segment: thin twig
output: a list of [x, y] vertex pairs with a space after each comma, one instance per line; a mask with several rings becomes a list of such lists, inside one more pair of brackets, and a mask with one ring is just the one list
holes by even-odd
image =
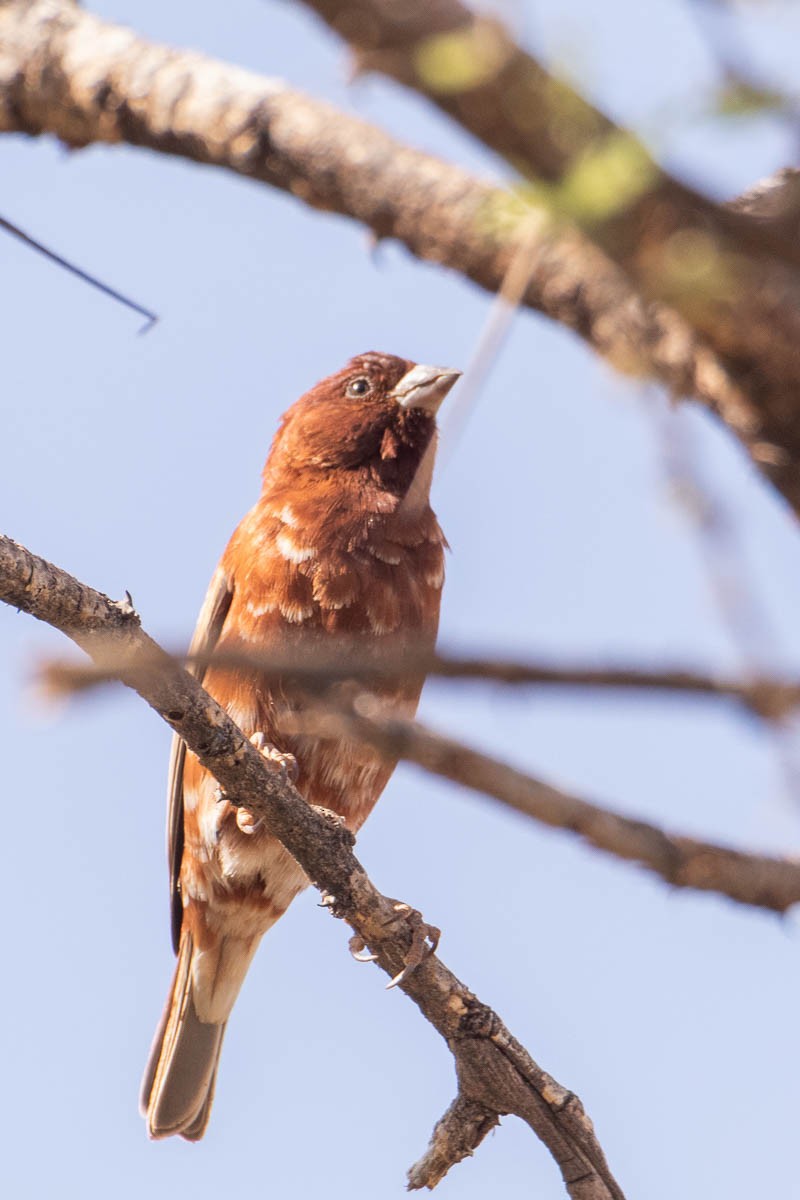
[[[673, 497], [678, 501], [694, 534], [712, 600], [739, 660], [739, 672], [744, 688], [769, 675], [771, 664], [783, 657], [770, 616], [759, 592], [757, 574], [749, 570], [739, 522], [724, 494], [713, 483], [703, 465], [699, 442], [684, 410], [665, 403], [657, 395], [646, 411], [656, 413], [657, 432], [666, 477]], [[792, 796], [800, 795], [800, 777], [796, 754], [797, 733], [790, 720], [797, 713], [796, 703], [772, 710], [772, 743], [787, 792]]]
[[139, 330], [140, 335], [146, 333], [158, 320], [158, 316], [82, 269], [48, 248], [5, 218], [0, 217], [0, 227], [48, 259], [119, 303], [146, 318], [146, 322]]
[[541, 217], [532, 212], [526, 217], [520, 232], [520, 242], [512, 257], [497, 293], [491, 304], [486, 320], [453, 401], [448, 407], [441, 437], [445, 468], [452, 459], [457, 443], [462, 434], [471, 411], [495, 361], [499, 355], [527, 291], [534, 271], [537, 245], [541, 235]]
[[[800, 707], [800, 681], [760, 675], [744, 680], [717, 677], [674, 668], [652, 670], [610, 665], [587, 667], [457, 655], [444, 653], [420, 654], [412, 650], [382, 651], [380, 656], [366, 651], [363, 640], [345, 640], [334, 650], [286, 654], [227, 649], [201, 655], [176, 653], [169, 656], [176, 663], [204, 667], [258, 669], [267, 678], [291, 677], [294, 683], [320, 687], [343, 680], [378, 681], [424, 675], [445, 680], [481, 681], [513, 687], [541, 687], [648, 691], [731, 700], [767, 720], [777, 720]], [[46, 693], [56, 696], [89, 689], [116, 680], [121, 663], [112, 654], [109, 662], [89, 664], [67, 661], [48, 661], [39, 667], [38, 678]], [[144, 657], [124, 664], [129, 672], [161, 670], [162, 659], [153, 662]]]

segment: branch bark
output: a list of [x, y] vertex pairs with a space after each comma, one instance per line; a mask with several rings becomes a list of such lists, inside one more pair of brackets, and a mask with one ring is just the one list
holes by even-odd
[[641, 295], [670, 304], [728, 362], [741, 386], [753, 397], [759, 411], [764, 469], [791, 465], [795, 486], [800, 476], [800, 426], [797, 403], [800, 363], [796, 348], [800, 331], [800, 197], [797, 187], [781, 187], [776, 219], [763, 204], [756, 220], [748, 203], [720, 206], [668, 174], [652, 158], [636, 134], [617, 125], [519, 46], [498, 20], [474, 12], [459, 0], [416, 0], [399, 6], [387, 0], [302, 0], [351, 45], [362, 70], [378, 70], [423, 95], [509, 163], [521, 175], [538, 182], [538, 193], [586, 230], [594, 243], [633, 280]]
[[382, 238], [396, 238], [418, 257], [457, 271], [487, 290], [497, 292], [522, 247], [531, 272], [522, 302], [567, 325], [624, 372], [655, 377], [677, 396], [691, 396], [718, 413], [789, 502], [800, 512], [800, 422], [792, 422], [796, 390], [783, 379], [784, 421], [773, 421], [766, 377], [710, 346], [674, 308], [645, 302], [619, 267], [578, 231], [553, 222], [551, 214], [395, 140], [366, 123], [269, 80], [202, 56], [152, 44], [123, 28], [84, 13], [69, 0], [0, 0], [0, 132], [55, 135], [74, 148], [95, 142], [126, 143], [228, 169], [287, 191], [311, 206], [353, 217]]
[[567, 793], [464, 744], [429, 731], [417, 722], [375, 715], [368, 696], [350, 710], [314, 706], [294, 717], [297, 730], [322, 736], [364, 740], [386, 755], [404, 759], [476, 792], [493, 797], [509, 807], [544, 824], [574, 833], [602, 851], [645, 867], [675, 887], [716, 892], [741, 903], [783, 913], [800, 900], [800, 861], [750, 853], [684, 836], [668, 833], [651, 823], [631, 818]]
[[[559, 1166], [568, 1194], [575, 1200], [624, 1200], [579, 1100], [542, 1070], [507, 1030], [498, 1016], [467, 989], [431, 951], [411, 970], [419, 932], [429, 932], [419, 914], [379, 893], [354, 855], [352, 834], [309, 807], [281, 771], [271, 768], [216, 702], [145, 633], [129, 601], [114, 602], [7, 538], [0, 535], [0, 599], [63, 631], [104, 668], [110, 656], [120, 663], [118, 679], [138, 692], [181, 737], [219, 781], [231, 801], [240, 803], [265, 820], [323, 894], [324, 903], [353, 928], [358, 945], [368, 947], [383, 970], [389, 973], [446, 1041], [454, 1057], [458, 1079], [457, 1103], [437, 1127], [430, 1150], [410, 1173], [410, 1187], [433, 1187], [450, 1166], [475, 1148], [500, 1115], [512, 1113], [524, 1120], [545, 1143]], [[126, 662], [163, 663], [162, 671], [125, 666]], [[454, 1129], [458, 1116], [465, 1119]]]

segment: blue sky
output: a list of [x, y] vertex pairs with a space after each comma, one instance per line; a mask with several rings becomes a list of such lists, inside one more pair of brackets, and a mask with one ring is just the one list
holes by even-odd
[[[385, 245], [373, 255], [363, 230], [243, 179], [123, 147], [68, 153], [49, 140], [2, 139], [2, 215], [161, 314], [157, 328], [137, 338], [137, 319], [6, 237], [0, 243], [5, 296], [0, 504], [5, 532], [114, 597], [130, 590], [147, 630], [170, 646], [188, 639], [210, 573], [231, 531], [257, 494], [260, 469], [279, 415], [308, 385], [368, 348], [463, 368], [486, 319], [490, 299], [470, 284]], [[212, 1124], [203, 1144], [148, 1143], [135, 1105], [139, 1079], [171, 971], [163, 836], [168, 730], [135, 697], [113, 689], [59, 708], [44, 706], [29, 685], [35, 663], [69, 648], [57, 634], [8, 609], [0, 612], [0, 723], [4, 752], [6, 921], [1, 1174], [14, 1197], [215, 1197], [240, 1191], [353, 1200], [403, 1195], [404, 1174], [454, 1093], [450, 1055], [408, 1001], [347, 955], [347, 932], [304, 895], [265, 940], [229, 1026]], [[411, 902], [444, 931], [441, 955], [560, 1081], [580, 1093], [628, 1196], [662, 1200], [782, 1194], [794, 1175], [799, 1089], [794, 1030], [799, 979], [797, 922], [681, 892], [408, 767], [400, 768], [359, 840], [359, 854], [381, 890]], [[664, 482], [663, 403], [653, 391], [620, 379], [566, 332], [529, 312], [519, 316], [464, 431], [435, 481], [434, 503], [451, 545], [440, 640], [443, 647], [573, 661], [674, 662], [733, 671], [742, 654], [720, 620], [693, 527]], [[780, 853], [797, 853], [800, 822], [772, 732], [730, 706], [698, 701], [558, 692], [509, 695], [494, 687], [428, 686], [420, 713], [428, 723], [588, 796], [676, 829]], [[714, 64], [686, 8], [675, 0], [608, 0], [600, 22], [592, 3], [509, 3], [502, 8], [521, 37], [567, 68], [604, 107], [647, 132], [668, 164], [714, 195], [729, 195], [793, 158], [789, 134], [769, 118], [722, 124], [703, 118], [715, 81]], [[98, 3], [92, 9], [148, 35], [272, 74], [382, 124], [412, 143], [496, 177], [503, 168], [416, 99], [377, 79], [348, 88], [342, 48], [297, 5]], [[787, 671], [800, 668], [800, 552], [793, 522], [724, 432], [688, 408], [682, 419], [717, 495], [737, 520], [747, 580], [763, 609], [767, 658]], [[562, 1184], [546, 1152], [511, 1118], [439, 1187], [442, 1197], [560, 1197]], [[796, 9], [758, 5], [747, 36], [770, 77], [791, 81], [800, 23]]]

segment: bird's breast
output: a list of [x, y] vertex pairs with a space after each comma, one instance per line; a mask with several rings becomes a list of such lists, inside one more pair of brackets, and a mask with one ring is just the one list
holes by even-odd
[[237, 530], [228, 552], [237, 566], [232, 623], [241, 635], [263, 642], [279, 642], [285, 645], [295, 640], [293, 627], [301, 627], [304, 641], [318, 631], [341, 636], [374, 640], [401, 633], [412, 637], [417, 632], [428, 641], [435, 638], [444, 573], [444, 537], [430, 508], [407, 521], [395, 513], [347, 513], [313, 519], [284, 499], [279, 503], [260, 502]]
[[[430, 509], [413, 523], [392, 522], [380, 514], [366, 514], [331, 528], [301, 520], [296, 507], [285, 500], [279, 504], [261, 504], [241, 523], [226, 553], [234, 592], [218, 650], [306, 662], [318, 652], [329, 655], [343, 638], [350, 653], [392, 657], [406, 650], [425, 655], [435, 642], [444, 572], [444, 538]], [[297, 788], [309, 803], [340, 813], [353, 830], [361, 827], [396, 765], [360, 742], [318, 737], [302, 730], [302, 715], [310, 700], [319, 700], [288, 669], [277, 677], [254, 664], [209, 669], [204, 684], [248, 736], [262, 732], [270, 744], [295, 756], [298, 766]], [[273, 838], [263, 828], [246, 834], [238, 828], [235, 811], [216, 797], [213, 783], [197, 763], [187, 770], [186, 833], [205, 884], [196, 883], [194, 891], [232, 895], [242, 887], [282, 905], [304, 879], [293, 861], [284, 863]], [[399, 680], [371, 681], [365, 686], [392, 715], [412, 716], [424, 681], [418, 670]]]

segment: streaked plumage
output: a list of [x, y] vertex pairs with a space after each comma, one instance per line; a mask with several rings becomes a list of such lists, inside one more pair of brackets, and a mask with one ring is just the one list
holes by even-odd
[[[395, 654], [402, 645], [424, 652], [434, 646], [444, 572], [444, 539], [428, 500], [435, 435], [435, 411], [459, 373], [420, 366], [392, 356], [372, 353], [354, 358], [342, 371], [318, 384], [285, 414], [264, 469], [262, 496], [234, 533], [210, 585], [192, 645], [197, 652], [211, 649], [305, 654], [335, 646], [337, 639], [360, 639], [373, 652]], [[201, 1137], [208, 1121], [225, 1024], [259, 940], [309, 880], [278, 841], [219, 797], [215, 781], [176, 739], [170, 768], [169, 853], [173, 900], [173, 939], [179, 962], [143, 1082], [142, 1106], [152, 1138], [178, 1133], [191, 1141]], [[264, 733], [267, 743], [295, 756], [298, 768], [297, 787], [309, 802], [338, 812], [357, 831], [376, 802], [395, 766], [361, 745], [281, 732], [281, 712], [303, 706], [303, 692], [288, 678], [270, 683], [255, 669], [210, 668], [203, 681], [246, 734]], [[423, 679], [417, 677], [376, 690], [393, 711], [415, 712]]]

